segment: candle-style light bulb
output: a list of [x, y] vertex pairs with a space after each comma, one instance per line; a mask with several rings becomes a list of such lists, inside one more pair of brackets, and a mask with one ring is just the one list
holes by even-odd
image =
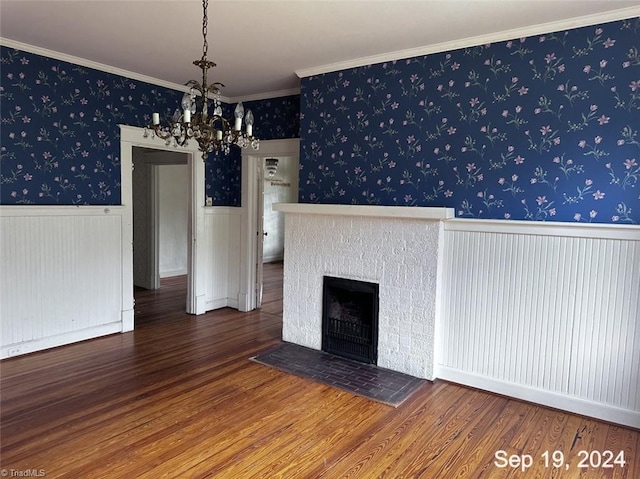
[[242, 104], [242, 102], [239, 102], [236, 107], [234, 111], [235, 120], [235, 124], [234, 126], [236, 131], [237, 131], [241, 130], [242, 118], [243, 120], [244, 114], [244, 108]]
[[188, 93], [184, 93], [184, 94], [181, 101], [181, 106], [183, 111], [187, 110], [191, 110], [191, 97], [189, 93], [187, 92]]
[[183, 112], [183, 122], [188, 123], [191, 121], [191, 113], [196, 113], [192, 111], [193, 105], [192, 93], [186, 92], [183, 96], [181, 101], [181, 105]]
[[252, 113], [251, 110], [247, 110], [245, 117], [246, 128], [246, 132], [247, 136], [252, 136], [252, 129], [254, 122], [254, 118]]

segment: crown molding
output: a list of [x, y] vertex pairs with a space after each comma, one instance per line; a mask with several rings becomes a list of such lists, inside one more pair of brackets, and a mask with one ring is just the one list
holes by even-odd
[[[432, 45], [397, 51], [305, 69], [296, 70], [295, 74], [300, 78], [384, 62], [421, 56], [470, 47], [559, 31], [632, 18], [640, 16], [640, 6], [636, 6], [602, 13], [584, 16], [517, 29], [512, 29], [500, 32]], [[78, 65], [116, 75], [174, 90], [186, 92], [190, 89], [184, 85], [166, 81], [134, 72], [122, 69], [79, 57], [5, 38], [0, 36], [0, 45]], [[218, 96], [223, 103], [233, 103], [241, 101], [254, 101], [300, 94], [300, 88], [291, 89], [234, 97]]]
[[230, 97], [227, 102], [234, 103], [239, 102], [256, 101], [263, 100], [288, 96], [296, 95], [300, 94], [300, 87], [289, 89], [262, 93], [250, 95], [234, 97]]
[[[0, 45], [7, 47], [74, 64], [139, 81], [178, 91], [186, 92], [190, 89], [184, 85], [166, 81], [134, 72], [110, 66], [83, 58], [70, 55], [17, 41], [2, 37], [0, 37]], [[220, 100], [224, 103], [236, 103], [240, 101], [252, 101], [300, 94], [300, 88], [290, 89], [236, 97], [227, 97], [223, 95], [219, 95]]]
[[174, 90], [186, 92], [190, 89], [184, 85], [174, 83], [162, 80], [130, 71], [118, 68], [79, 57], [74, 56], [21, 42], [2, 37], [0, 37], [0, 45], [59, 60], [112, 74]]
[[599, 24], [628, 19], [640, 16], [640, 5], [601, 13], [588, 15], [521, 28], [509, 30], [452, 41], [365, 57], [304, 69], [296, 70], [296, 75], [301, 78], [353, 68], [391, 61], [404, 59], [477, 46], [544, 34]]

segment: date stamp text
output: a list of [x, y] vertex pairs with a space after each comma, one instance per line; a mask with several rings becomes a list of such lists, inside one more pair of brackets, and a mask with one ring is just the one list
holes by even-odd
[[597, 450], [589, 451], [580, 449], [574, 457], [568, 458], [561, 450], [545, 451], [538, 456], [527, 454], [510, 454], [504, 450], [497, 450], [494, 455], [494, 465], [499, 468], [505, 468], [520, 469], [523, 473], [535, 465], [541, 465], [545, 468], [563, 469], [568, 470], [572, 468], [583, 469], [603, 469], [624, 468], [626, 463], [625, 458], [625, 451]]

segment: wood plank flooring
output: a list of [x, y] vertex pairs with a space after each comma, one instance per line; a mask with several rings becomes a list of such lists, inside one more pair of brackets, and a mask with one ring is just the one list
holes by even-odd
[[[0, 467], [9, 478], [27, 470], [51, 477], [86, 478], [424, 478], [640, 478], [640, 432], [441, 381], [427, 384], [396, 409], [260, 365], [247, 359], [281, 340], [282, 284], [281, 264], [266, 266], [263, 310], [245, 314], [226, 308], [197, 317], [185, 314], [186, 279], [164, 280], [160, 291], [138, 291], [135, 331], [6, 360], [1, 363], [1, 444]], [[624, 451], [626, 466], [577, 468], [580, 451]], [[533, 465], [523, 473], [520, 467], [496, 467], [495, 452], [532, 455]], [[545, 467], [544, 452], [562, 451], [569, 468]]]

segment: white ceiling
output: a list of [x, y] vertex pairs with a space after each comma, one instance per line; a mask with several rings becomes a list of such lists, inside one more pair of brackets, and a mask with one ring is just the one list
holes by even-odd
[[[598, 23], [591, 20], [628, 18], [640, 14], [639, 0], [413, 0], [380, 1], [362, 0], [219, 1], [209, 0], [208, 58], [219, 64], [210, 74], [210, 81], [219, 81], [225, 84], [222, 94], [229, 99], [254, 96], [268, 96], [299, 87], [299, 80], [295, 72], [329, 71], [334, 66], [370, 63], [372, 59], [399, 57], [426, 47], [459, 41], [461, 46], [470, 44], [468, 39], [508, 31], [504, 39], [522, 36], [521, 32], [546, 33], [551, 22], [563, 21], [560, 28], [567, 28], [567, 19], [581, 18], [569, 26]], [[0, 34], [2, 38], [58, 52], [175, 84], [183, 84], [190, 79], [200, 80], [200, 71], [191, 63], [202, 55], [202, 0], [45, 0], [0, 0]], [[528, 28], [545, 24], [546, 29]]]

